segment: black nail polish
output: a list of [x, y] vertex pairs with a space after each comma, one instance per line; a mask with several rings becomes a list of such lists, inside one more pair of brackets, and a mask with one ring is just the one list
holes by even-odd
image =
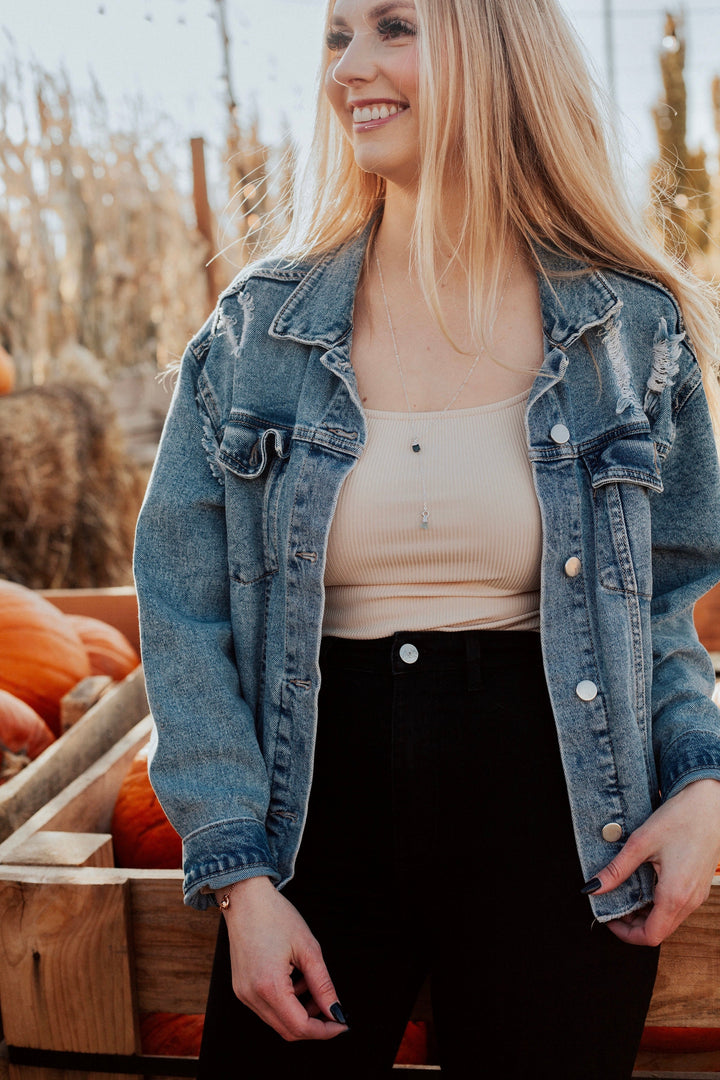
[[601, 879], [597, 877], [594, 877], [584, 884], [580, 891], [582, 895], [587, 895], [596, 892], [602, 885]]
[[347, 1026], [347, 1021], [339, 1002], [336, 1002], [330, 1006], [329, 1010], [335, 1021], [339, 1023]]

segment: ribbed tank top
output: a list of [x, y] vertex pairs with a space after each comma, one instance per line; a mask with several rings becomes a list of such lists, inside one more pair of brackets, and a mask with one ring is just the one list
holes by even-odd
[[[323, 634], [360, 639], [383, 637], [402, 630], [507, 629], [538, 629], [542, 524], [526, 447], [524, 417], [527, 392], [502, 402], [443, 412], [405, 413], [366, 410], [367, 436], [365, 451], [343, 485], [330, 531], [325, 575], [326, 599]], [[430, 513], [428, 529], [420, 527], [424, 486]], [[422, 446], [418, 454], [411, 449], [414, 439]]]

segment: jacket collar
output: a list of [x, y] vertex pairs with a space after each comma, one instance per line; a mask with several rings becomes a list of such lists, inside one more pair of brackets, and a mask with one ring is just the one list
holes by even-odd
[[275, 317], [269, 331], [271, 337], [280, 338], [288, 337], [301, 343], [332, 348], [351, 332], [355, 294], [365, 256], [370, 230], [369, 226], [358, 236], [312, 265]]
[[571, 345], [589, 329], [604, 323], [622, 308], [622, 302], [600, 271], [590, 269], [587, 264], [536, 245], [535, 251], [542, 268], [538, 275], [540, 298], [544, 332], [551, 344], [565, 348]]
[[[308, 268], [297, 268], [303, 277], [275, 317], [270, 328], [270, 337], [290, 338], [304, 344], [333, 348], [352, 332], [353, 305], [358, 281], [365, 257], [370, 227]], [[587, 330], [603, 323], [620, 310], [622, 303], [601, 272], [591, 270], [581, 261], [568, 258], [538, 245], [535, 250], [542, 269], [538, 276], [544, 333], [552, 345], [568, 348]]]

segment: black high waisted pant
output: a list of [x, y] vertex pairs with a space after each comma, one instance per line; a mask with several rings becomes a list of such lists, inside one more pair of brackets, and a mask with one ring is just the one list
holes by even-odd
[[199, 1080], [367, 1080], [387, 1076], [421, 984], [430, 977], [435, 1029], [443, 1080], [475, 1077], [622, 1080], [630, 1076], [655, 977], [658, 950], [622, 944], [606, 927], [593, 922], [576, 853], [566, 790], [536, 633], [509, 631], [403, 633], [370, 642], [324, 639], [316, 760], [308, 820], [293, 879], [284, 891], [317, 936], [351, 1031], [326, 1042], [286, 1043], [232, 995], [226, 928], [221, 924], [208, 1004]]

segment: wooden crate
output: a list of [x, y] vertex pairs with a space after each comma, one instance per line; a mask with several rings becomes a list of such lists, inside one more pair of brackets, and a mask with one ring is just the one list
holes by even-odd
[[[709, 899], [688, 918], [662, 946], [660, 964], [647, 1024], [654, 1027], [720, 1029], [720, 877], [715, 876]], [[717, 1077], [720, 1072], [720, 1051], [690, 1052], [641, 1051], [637, 1058], [635, 1075], [653, 1077]]]
[[115, 588], [90, 589], [46, 590], [40, 594], [66, 614], [80, 614], [100, 619], [114, 626], [124, 634], [138, 652], [140, 648], [137, 597], [133, 586], [113, 587]]
[[[6, 838], [109, 748], [148, 712], [148, 706], [142, 669], [138, 668], [122, 682], [113, 687], [77, 723], [61, 736], [34, 761], [0, 788], [0, 842]], [[139, 650], [138, 612], [136, 595], [132, 588], [48, 591], [42, 594], [63, 611], [94, 616], [102, 619], [122, 631]]]
[[[140, 721], [106, 753], [0, 845], [0, 994], [5, 1040], [9, 1050], [9, 1080], [138, 1080], [152, 1066], [154, 1077], [172, 1073], [173, 1058], [164, 1069], [154, 1060], [140, 1060], [139, 1012], [199, 1013], [204, 1011], [217, 926], [218, 912], [201, 913], [183, 906], [181, 895], [182, 871], [131, 870], [114, 867], [109, 826], [119, 785], [134, 755], [150, 736], [150, 716]], [[67, 1055], [43, 1065], [42, 1051]], [[35, 1052], [36, 1064], [12, 1063], [31, 1052]], [[192, 1063], [186, 1061], [180, 1075], [192, 1075]], [[118, 1072], [107, 1072], [114, 1062]]]

